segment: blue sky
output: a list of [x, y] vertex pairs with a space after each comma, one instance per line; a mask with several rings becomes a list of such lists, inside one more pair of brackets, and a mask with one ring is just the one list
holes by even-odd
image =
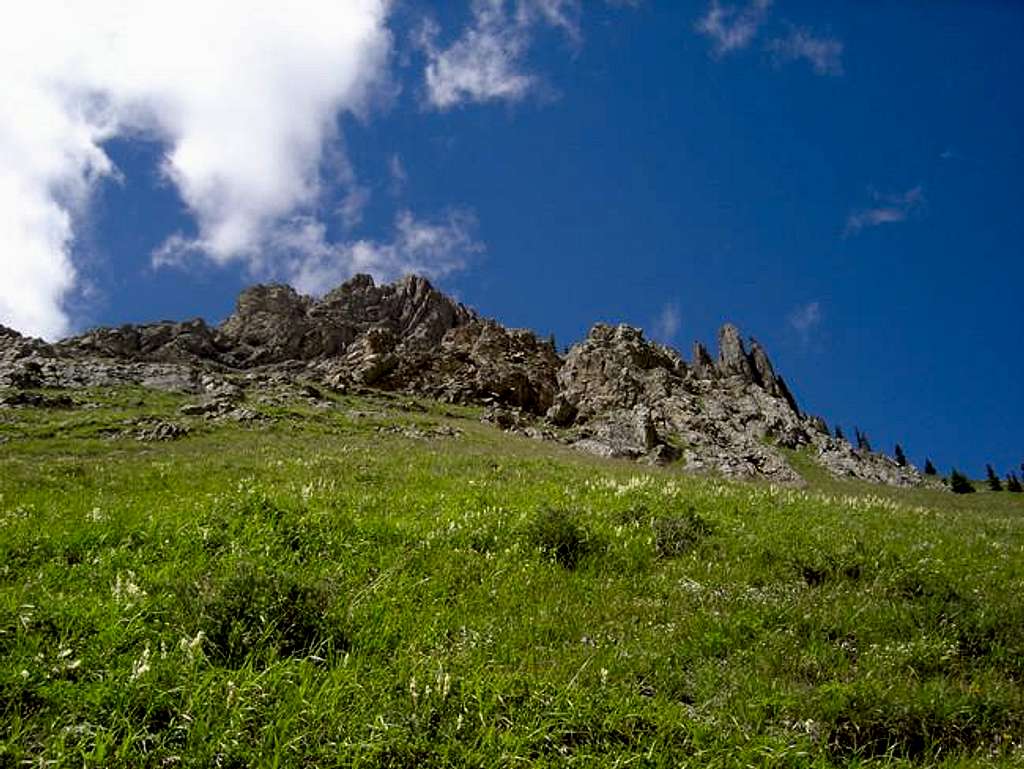
[[[764, 344], [806, 410], [868, 434], [877, 449], [900, 441], [911, 458], [980, 475], [988, 461], [1004, 472], [1023, 462], [1024, 198], [1024, 6], [1006, 1], [873, 3], [488, 0], [449, 3], [309, 0], [243, 18], [234, 2], [183, 3], [172, 19], [155, 3], [137, 2], [128, 21], [106, 0], [58, 30], [43, 1], [0, 36], [0, 45], [18, 64], [4, 67], [19, 108], [0, 118], [0, 148], [7, 168], [0, 201], [19, 213], [0, 229], [0, 323], [53, 337], [93, 325], [202, 316], [215, 323], [227, 315], [240, 288], [256, 280], [286, 280], [307, 291], [323, 291], [358, 269], [387, 279], [414, 268], [488, 316], [572, 343], [597, 320], [632, 323], [687, 353], [694, 339], [710, 342], [727, 319]], [[108, 33], [127, 23], [128, 38]]]

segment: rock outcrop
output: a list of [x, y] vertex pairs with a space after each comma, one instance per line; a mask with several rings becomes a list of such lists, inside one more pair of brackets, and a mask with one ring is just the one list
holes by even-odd
[[235, 365], [245, 367], [295, 360], [305, 361], [342, 355], [362, 336], [371, 331], [380, 338], [369, 345], [377, 351], [387, 338], [404, 351], [435, 348], [449, 330], [476, 319], [475, 313], [439, 292], [423, 277], [408, 276], [393, 284], [377, 286], [369, 275], [357, 275], [318, 301], [299, 295], [291, 287], [278, 285], [252, 287], [240, 294], [235, 311], [220, 328], [220, 332], [233, 344]]
[[414, 275], [379, 287], [369, 276], [359, 274], [318, 300], [301, 295], [286, 285], [260, 285], [243, 291], [231, 316], [217, 328], [200, 319], [98, 329], [51, 345], [0, 326], [0, 385], [18, 390], [132, 384], [204, 394], [218, 407], [210, 412], [231, 411], [243, 388], [257, 391], [263, 381], [313, 381], [339, 390], [373, 388], [418, 394], [448, 402], [486, 405], [494, 423], [536, 437], [560, 440], [597, 455], [662, 463], [677, 462], [689, 469], [797, 484], [801, 478], [787, 462], [785, 449], [803, 449], [831, 474], [904, 485], [920, 482], [920, 475], [886, 457], [857, 450], [830, 435], [823, 420], [803, 414], [763, 347], [752, 339], [748, 348], [735, 325], [725, 324], [719, 333], [717, 359], [698, 342], [688, 363], [674, 350], [647, 340], [638, 328], [599, 324], [562, 359], [551, 344], [527, 330], [505, 328], [437, 291], [426, 279]]

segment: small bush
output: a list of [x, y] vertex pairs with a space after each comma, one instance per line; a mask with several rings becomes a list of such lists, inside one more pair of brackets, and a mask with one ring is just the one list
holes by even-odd
[[832, 723], [827, 738], [827, 748], [834, 758], [846, 762], [852, 757], [919, 760], [992, 747], [992, 735], [1017, 733], [1021, 725], [1019, 715], [1005, 691], [985, 691], [950, 687], [940, 680], [932, 680], [922, 684], [884, 691], [855, 686], [835, 687], [838, 702], [831, 703], [836, 708], [830, 719]]
[[206, 636], [205, 650], [212, 660], [233, 667], [241, 666], [248, 658], [265, 663], [282, 656], [302, 657], [313, 654], [325, 655], [333, 650], [344, 650], [349, 645], [344, 632], [329, 616], [331, 594], [325, 585], [306, 583], [287, 573], [271, 572], [245, 564], [236, 573], [201, 590], [198, 599], [200, 610], [199, 626]]
[[629, 526], [642, 523], [646, 523], [652, 520], [652, 516], [646, 505], [639, 504], [619, 511], [615, 516], [615, 520], [620, 524]]
[[660, 557], [667, 558], [681, 555], [691, 550], [713, 532], [711, 525], [691, 508], [684, 513], [670, 516], [660, 516], [653, 519], [652, 524], [655, 549]]
[[527, 527], [526, 536], [530, 545], [541, 551], [544, 556], [558, 563], [565, 568], [574, 569], [584, 557], [594, 550], [593, 537], [586, 527], [579, 523], [572, 513], [559, 509], [545, 509], [536, 516]]

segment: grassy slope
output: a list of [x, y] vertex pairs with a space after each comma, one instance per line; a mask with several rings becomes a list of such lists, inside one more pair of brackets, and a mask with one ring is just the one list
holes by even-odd
[[[180, 397], [128, 391], [83, 393], [90, 410], [0, 410], [0, 509], [0, 765], [119, 766], [643, 766], [1024, 765], [1024, 498], [1006, 493], [966, 497], [829, 482], [807, 492], [686, 477], [677, 472], [588, 459], [556, 446], [510, 437], [478, 423], [473, 410], [405, 410], [397, 399], [339, 399], [330, 410], [297, 405], [265, 410], [276, 420], [255, 426], [211, 425], [195, 419], [189, 437], [159, 444], [112, 437], [131, 417], [176, 415]], [[458, 438], [415, 439], [375, 429], [396, 424], [450, 424], [465, 432]]]

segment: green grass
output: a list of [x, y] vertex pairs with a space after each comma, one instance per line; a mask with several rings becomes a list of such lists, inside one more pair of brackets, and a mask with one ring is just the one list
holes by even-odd
[[[813, 477], [807, 491], [736, 483], [580, 456], [564, 448], [506, 435], [480, 423], [477, 410], [385, 397], [334, 397], [321, 409], [297, 399], [257, 408], [268, 418], [251, 424], [213, 423], [176, 411], [188, 398], [129, 389], [74, 393], [89, 408], [0, 410], [0, 510], [0, 767], [31, 766], [323, 766], [1022, 766], [1024, 750], [1024, 495], [886, 489]], [[184, 439], [147, 444], [131, 437], [131, 423], [141, 416], [191, 427]], [[429, 427], [457, 426], [462, 436], [418, 439], [386, 431], [394, 425]]]

